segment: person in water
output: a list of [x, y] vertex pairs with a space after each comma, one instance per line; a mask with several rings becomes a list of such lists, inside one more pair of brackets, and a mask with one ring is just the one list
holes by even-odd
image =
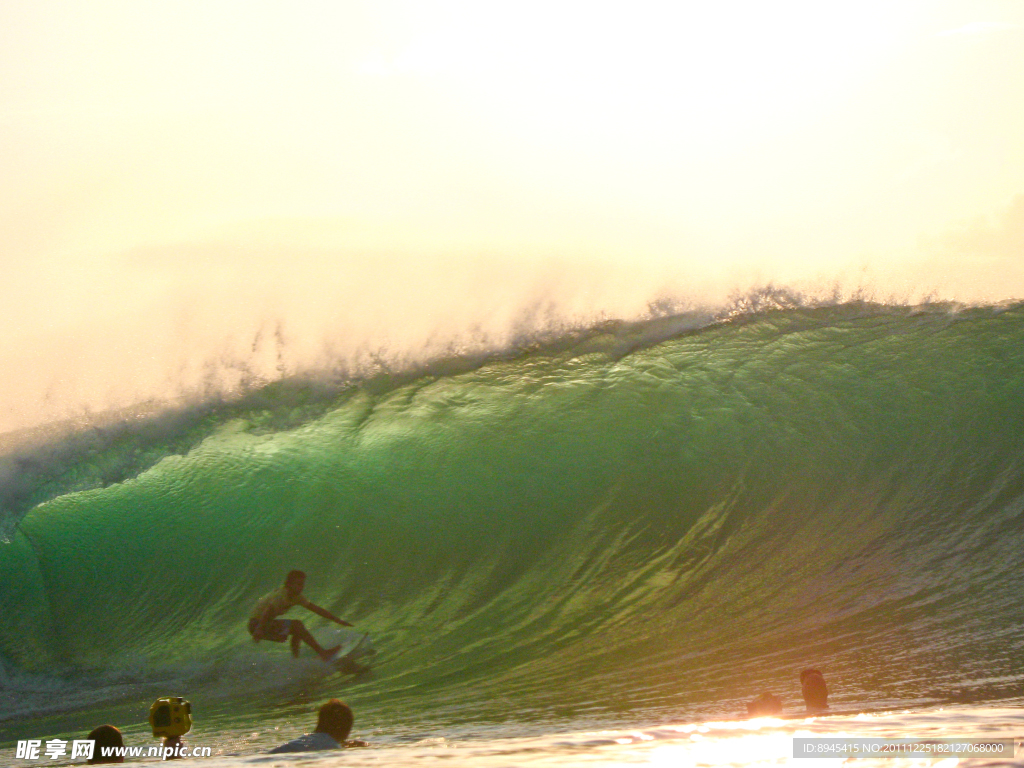
[[291, 649], [294, 657], [298, 658], [301, 641], [307, 643], [324, 661], [328, 661], [338, 650], [341, 646], [325, 649], [319, 645], [300, 620], [275, 618], [295, 605], [299, 605], [321, 616], [342, 626], [352, 626], [349, 622], [342, 620], [326, 610], [305, 599], [302, 595], [306, 577], [305, 572], [294, 570], [288, 573], [283, 586], [266, 595], [257, 602], [248, 622], [248, 629], [255, 643], [265, 639], [275, 642], [284, 642], [290, 638]]
[[828, 690], [825, 680], [821, 672], [816, 669], [806, 669], [800, 673], [801, 688], [807, 711], [812, 712], [821, 711], [829, 709], [827, 702]]
[[769, 692], [765, 692], [756, 697], [753, 701], [747, 704], [748, 717], [756, 717], [777, 716], [782, 714], [783, 710], [783, 705], [781, 699]]
[[181, 759], [181, 751], [189, 749], [187, 743], [183, 741], [180, 735], [162, 737], [161, 746], [165, 749], [163, 760], [168, 760]]
[[124, 755], [104, 755], [102, 750], [107, 749], [124, 748], [122, 733], [115, 727], [111, 725], [101, 725], [92, 730], [88, 735], [86, 740], [92, 740], [94, 744], [93, 757], [87, 760], [89, 765], [112, 763], [124, 763]]
[[305, 735], [272, 749], [270, 753], [302, 752], [335, 749], [346, 747], [368, 746], [367, 742], [359, 740], [347, 740], [354, 722], [354, 715], [350, 707], [337, 699], [331, 699], [320, 707], [316, 728], [313, 733]]

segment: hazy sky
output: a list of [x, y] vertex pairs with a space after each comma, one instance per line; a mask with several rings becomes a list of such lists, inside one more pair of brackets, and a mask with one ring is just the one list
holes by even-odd
[[872, 285], [880, 294], [912, 298], [923, 293], [985, 301], [1024, 296], [1024, 1], [711, 2], [182, 2], [8, 0], [0, 5], [0, 366], [0, 431], [194, 385], [213, 360], [252, 359], [266, 371], [360, 351], [415, 356], [460, 335], [506, 334], [551, 310], [561, 317], [629, 316], [660, 295], [711, 302], [756, 283]]

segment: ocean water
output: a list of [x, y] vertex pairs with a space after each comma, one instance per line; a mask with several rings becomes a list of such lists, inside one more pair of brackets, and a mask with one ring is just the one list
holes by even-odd
[[[316, 374], [176, 407], [112, 416], [74, 430], [7, 436], [0, 464], [0, 763], [13, 763], [17, 739], [79, 738], [103, 721], [122, 727], [129, 745], [154, 744], [144, 725], [150, 702], [159, 695], [185, 696], [196, 711], [191, 744], [212, 747], [211, 765], [320, 765], [745, 764], [787, 762], [794, 734], [1020, 737], [1024, 695], [1024, 305], [907, 307], [857, 303], [733, 313], [707, 322], [684, 316], [598, 326], [492, 355], [456, 356], [422, 368], [347, 382]], [[354, 678], [333, 675], [308, 656], [294, 662], [284, 647], [250, 643], [244, 624], [254, 602], [294, 567], [308, 571], [306, 596], [370, 633], [378, 650], [372, 673]], [[311, 729], [318, 704], [337, 695], [356, 710], [355, 736], [375, 746], [331, 756], [259, 756], [260, 752]], [[828, 678], [835, 717], [736, 720], [754, 695], [773, 690], [793, 716], [801, 712], [798, 672], [813, 665]], [[319, 635], [329, 633], [324, 621], [295, 611]]]

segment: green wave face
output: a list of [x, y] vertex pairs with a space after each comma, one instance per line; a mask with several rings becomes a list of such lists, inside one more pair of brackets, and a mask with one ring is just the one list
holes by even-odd
[[184, 455], [168, 454], [137, 476], [97, 489], [60, 493], [32, 508], [0, 551], [0, 648], [7, 670], [98, 676], [131, 662], [148, 674], [193, 667], [212, 678], [256, 653], [243, 628], [252, 604], [294, 567], [308, 571], [307, 596], [372, 633], [381, 652], [374, 696], [399, 698], [448, 691], [452, 700], [528, 703], [541, 708], [598, 702], [671, 704], [687, 698], [743, 697], [810, 664], [826, 665], [853, 696], [910, 700], [965, 691], [977, 676], [1018, 678], [1024, 519], [1024, 307], [907, 309], [847, 305], [741, 318], [619, 354], [620, 343], [597, 335], [560, 351], [539, 351], [466, 371], [346, 390], [312, 416], [281, 429], [266, 409], [235, 409]]

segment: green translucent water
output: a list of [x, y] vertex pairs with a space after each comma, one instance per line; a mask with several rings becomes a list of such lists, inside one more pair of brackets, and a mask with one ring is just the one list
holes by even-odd
[[[512, 712], [571, 719], [596, 712], [727, 710], [767, 687], [787, 685], [804, 665], [825, 666], [842, 702], [998, 700], [1019, 684], [1024, 501], [1024, 307], [964, 309], [847, 305], [752, 315], [650, 343], [600, 331], [518, 356], [416, 377], [393, 378], [277, 404], [271, 387], [258, 405], [224, 406], [141, 447], [133, 432], [42, 473], [31, 507], [7, 511], [20, 521], [0, 553], [0, 653], [6, 674], [26, 691], [48, 678], [88, 701], [143, 699], [170, 681], [212, 701], [323, 696], [338, 692], [392, 718], [502, 719]], [[253, 603], [294, 567], [308, 571], [307, 596], [371, 633], [380, 652], [373, 680], [353, 685], [296, 672], [282, 647], [253, 646], [243, 626]], [[54, 697], [23, 691], [4, 700], [16, 718], [52, 708]], [[111, 482], [97, 467], [133, 467]]]

